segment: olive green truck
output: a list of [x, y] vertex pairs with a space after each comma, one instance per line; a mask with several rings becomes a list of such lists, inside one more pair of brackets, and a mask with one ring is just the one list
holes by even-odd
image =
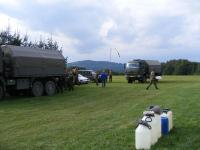
[[66, 64], [65, 65], [65, 60], [61, 52], [56, 50], [50, 50], [35, 48], [16, 46], [6, 45], [0, 46], [0, 99], [2, 99], [6, 94], [13, 95], [14, 93], [18, 93], [22, 91], [30, 92], [34, 96], [41, 96], [44, 94], [49, 95], [53, 95], [56, 91], [57, 86], [56, 81], [60, 79], [64, 76], [64, 72]]
[[150, 72], [153, 70], [154, 71], [156, 76], [160, 76], [162, 75], [161, 68], [161, 63], [159, 61], [155, 60], [146, 60], [136, 59], [131, 61], [130, 61], [125, 64], [125, 75], [128, 82], [128, 83], [132, 83], [136, 81], [136, 80], [143, 83], [147, 81], [147, 78], [148, 80], [150, 76]]

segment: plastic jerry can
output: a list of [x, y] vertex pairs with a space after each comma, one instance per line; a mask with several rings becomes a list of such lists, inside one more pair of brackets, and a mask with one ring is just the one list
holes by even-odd
[[147, 122], [151, 127], [151, 145], [154, 145], [158, 140], [157, 132], [156, 125], [155, 116], [153, 111], [145, 111], [144, 113], [143, 111], [144, 118], [143, 116], [142, 120]]
[[160, 138], [162, 134], [161, 133], [161, 115], [160, 117], [161, 113], [161, 110], [159, 106], [151, 106], [150, 105], [149, 110], [154, 112], [156, 125], [157, 138]]
[[163, 113], [166, 113], [168, 117], [169, 123], [169, 131], [172, 130], [173, 126], [173, 118], [172, 111], [171, 110], [167, 108], [168, 109], [163, 109]]
[[162, 133], [163, 135], [167, 135], [169, 132], [169, 121], [168, 117], [166, 113], [163, 113], [161, 116], [161, 121], [162, 129]]
[[150, 149], [151, 147], [151, 126], [145, 121], [140, 120], [138, 124], [138, 126], [135, 131], [135, 145], [136, 149]]

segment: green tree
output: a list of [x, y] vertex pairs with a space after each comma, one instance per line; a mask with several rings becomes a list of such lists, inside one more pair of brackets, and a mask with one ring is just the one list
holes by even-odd
[[41, 39], [37, 42], [38, 41], [33, 42], [29, 40], [29, 38], [27, 34], [23, 36], [18, 32], [16, 32], [12, 34], [10, 30], [10, 29], [9, 25], [6, 30], [2, 30], [0, 33], [0, 45], [12, 45], [28, 47], [38, 48], [47, 49], [58, 50], [62, 52], [62, 47], [60, 47], [57, 41], [53, 41], [52, 38], [48, 38], [47, 41]]

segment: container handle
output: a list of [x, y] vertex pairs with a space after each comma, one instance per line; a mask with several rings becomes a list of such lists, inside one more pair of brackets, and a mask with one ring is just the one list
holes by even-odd
[[166, 108], [161, 110], [163, 111], [161, 112], [167, 113], [172, 109]]
[[146, 122], [152, 122], [152, 117], [151, 116], [147, 116], [145, 119]]
[[152, 128], [148, 123], [147, 121], [140, 120], [138, 123], [138, 125], [143, 125], [147, 127], [147, 128], [151, 130]]

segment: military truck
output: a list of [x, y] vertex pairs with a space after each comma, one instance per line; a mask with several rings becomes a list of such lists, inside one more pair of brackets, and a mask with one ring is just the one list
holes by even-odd
[[155, 60], [145, 60], [137, 59], [135, 60], [129, 61], [129, 62], [125, 64], [125, 75], [128, 82], [128, 83], [132, 83], [136, 81], [136, 80], [143, 83], [144, 81], [145, 83], [150, 76], [150, 72], [153, 70], [155, 71], [155, 75], [157, 76], [161, 76], [161, 63], [159, 61]]
[[34, 96], [41, 96], [44, 94], [49, 95], [53, 95], [56, 91], [57, 82], [62, 79], [64, 75], [65, 65], [65, 60], [61, 52], [54, 50], [50, 50], [35, 48], [15, 46], [8, 45], [0, 46], [0, 99], [2, 99], [6, 93], [13, 95], [13, 93], [17, 93], [20, 91], [29, 91]]

